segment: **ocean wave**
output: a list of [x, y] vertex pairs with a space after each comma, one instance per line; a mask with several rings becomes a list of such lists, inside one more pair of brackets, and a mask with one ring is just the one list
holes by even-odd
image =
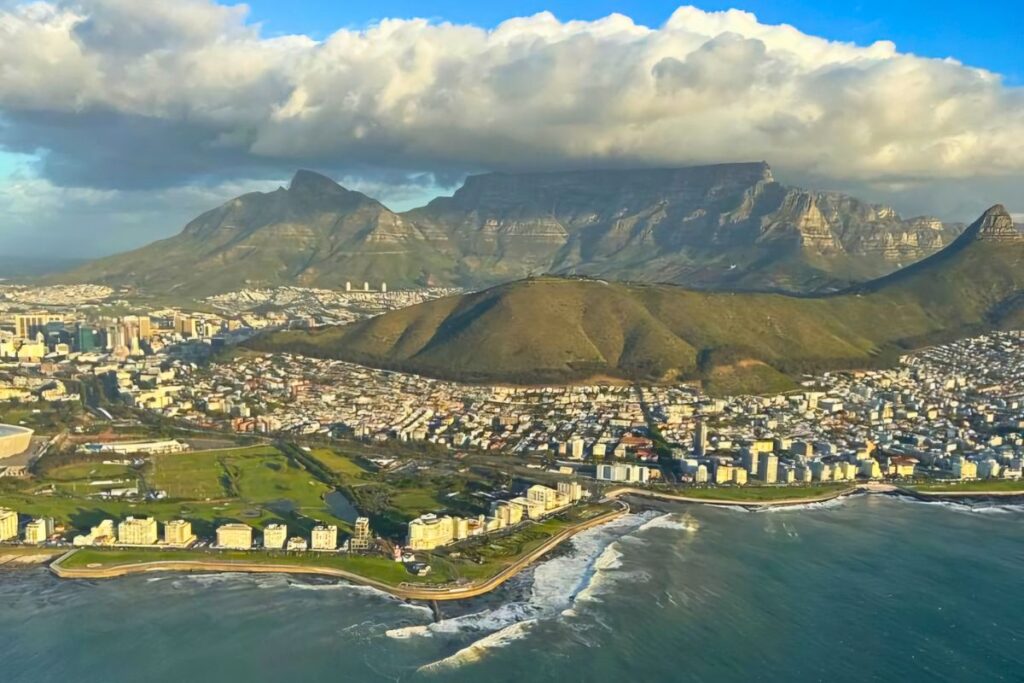
[[481, 660], [490, 650], [507, 646], [511, 642], [522, 639], [537, 620], [526, 620], [514, 623], [498, 631], [492, 633], [462, 648], [455, 653], [440, 660], [419, 667], [417, 671], [421, 673], [436, 673], [457, 668]]
[[[618, 548], [618, 542], [613, 542], [605, 548], [593, 563], [593, 570], [585, 586], [573, 597], [572, 605], [589, 602], [600, 602], [599, 597], [611, 580], [611, 572], [621, 568], [623, 555]], [[563, 616], [578, 616], [573, 606], [562, 611]]]
[[673, 513], [666, 513], [650, 520], [639, 527], [635, 532], [638, 533], [646, 531], [650, 529], [665, 529], [686, 531], [692, 533], [696, 533], [700, 528], [700, 524], [694, 516], [688, 513], [683, 514]]
[[385, 635], [390, 638], [403, 640], [412, 638], [418, 636], [432, 637], [433, 633], [430, 629], [430, 624], [414, 625], [395, 628], [385, 631]]
[[593, 594], [592, 584], [601, 584], [607, 574], [621, 565], [621, 553], [614, 547], [615, 541], [633, 532], [659, 514], [652, 511], [621, 516], [605, 525], [583, 531], [572, 538], [567, 545], [570, 551], [534, 566], [529, 599], [505, 603], [493, 608], [428, 624], [398, 627], [384, 632], [388, 637], [399, 640], [440, 636], [449, 638], [482, 633], [487, 634], [470, 643], [451, 656], [424, 666], [422, 671], [434, 671], [477, 661], [489, 650], [525, 636], [529, 626], [571, 614], [571, 608], [575, 601]]
[[1024, 514], [1024, 504], [1011, 504], [987, 501], [969, 502], [959, 502], [947, 500], [926, 500], [904, 495], [892, 496], [899, 501], [913, 504], [940, 507], [957, 512], [973, 514]]
[[806, 503], [790, 505], [772, 506], [768, 506], [752, 509], [751, 512], [762, 513], [777, 513], [793, 511], [804, 511], [825, 510], [837, 508], [846, 505], [848, 496], [842, 496], [824, 501]]

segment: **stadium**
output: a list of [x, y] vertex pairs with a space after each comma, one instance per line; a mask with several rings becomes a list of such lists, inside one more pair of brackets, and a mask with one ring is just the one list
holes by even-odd
[[0, 424], [0, 459], [17, 455], [27, 450], [30, 446], [33, 430], [17, 426]]

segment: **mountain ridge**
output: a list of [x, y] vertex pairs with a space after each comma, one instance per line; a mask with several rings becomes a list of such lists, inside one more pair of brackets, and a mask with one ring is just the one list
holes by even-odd
[[933, 339], [1015, 324], [1024, 319], [1024, 239], [1004, 208], [998, 205], [983, 214], [952, 244], [923, 262], [866, 286], [818, 296], [700, 291], [667, 284], [620, 283], [545, 276], [499, 285], [484, 291], [432, 301], [346, 326], [309, 332], [284, 332], [252, 340], [252, 348], [327, 357], [454, 380], [512, 383], [565, 382], [603, 375], [643, 381], [702, 379], [714, 386], [726, 373], [733, 388], [787, 387], [795, 374], [833, 368], [866, 367], [891, 362], [897, 354]]
[[387, 281], [394, 287], [439, 284], [475, 287], [541, 273], [580, 274], [626, 280], [672, 282], [698, 288], [803, 291], [833, 290], [880, 276], [946, 246], [961, 229], [928, 216], [904, 219], [890, 207], [868, 203], [840, 193], [808, 191], [779, 184], [765, 161], [679, 168], [498, 173], [471, 175], [452, 196], [436, 198], [423, 207], [397, 214], [372, 197], [346, 188], [313, 171], [298, 170], [288, 188], [242, 195], [196, 217], [177, 235], [128, 253], [105, 258], [54, 278], [60, 281], [85, 281], [205, 294], [251, 286], [298, 285], [340, 288], [347, 281]]

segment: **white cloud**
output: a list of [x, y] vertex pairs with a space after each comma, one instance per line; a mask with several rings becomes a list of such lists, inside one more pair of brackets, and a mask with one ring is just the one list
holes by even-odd
[[226, 178], [281, 177], [301, 165], [357, 176], [363, 172], [429, 172], [452, 178], [469, 171], [609, 165], [668, 165], [766, 159], [785, 177], [817, 179], [841, 187], [949, 182], [963, 178], [1024, 176], [1024, 90], [1004, 85], [998, 75], [949, 60], [926, 59], [899, 52], [891, 42], [856, 47], [805, 34], [792, 27], [761, 24], [751, 13], [680, 8], [659, 29], [640, 26], [621, 14], [590, 22], [561, 22], [548, 13], [508, 20], [492, 30], [416, 19], [389, 19], [363, 30], [341, 30], [320, 42], [305, 36], [263, 37], [242, 6], [225, 7], [202, 0], [84, 0], [0, 5], [0, 144], [14, 151], [42, 154], [41, 174], [56, 186], [156, 190], [188, 184], [221, 184]]

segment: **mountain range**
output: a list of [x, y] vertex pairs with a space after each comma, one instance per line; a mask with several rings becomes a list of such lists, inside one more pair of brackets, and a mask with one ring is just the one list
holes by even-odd
[[366, 194], [346, 189], [314, 171], [297, 171], [288, 188], [243, 195], [195, 218], [178, 235], [130, 252], [101, 259], [55, 277], [55, 281], [101, 283], [198, 296], [242, 288], [282, 285], [341, 287], [346, 282], [387, 282], [390, 287], [453, 285], [473, 288], [545, 273], [576, 274], [639, 282], [669, 282], [701, 289], [831, 291], [881, 276], [944, 248], [964, 227], [929, 217], [903, 219], [890, 207], [866, 203], [840, 193], [808, 191], [779, 184], [765, 162], [683, 168], [471, 175], [451, 197], [440, 197], [421, 208], [397, 214]]
[[443, 298], [342, 327], [274, 333], [249, 342], [258, 350], [297, 352], [455, 380], [524, 383], [579, 380], [596, 377], [615, 377], [631, 380], [702, 379], [711, 392], [764, 391], [786, 388], [799, 373], [830, 368], [866, 367], [891, 362], [899, 352], [932, 341], [997, 327], [1019, 327], [1024, 321], [1024, 237], [1003, 206], [991, 207], [944, 249], [902, 270], [837, 293], [810, 295], [756, 292], [709, 292], [665, 284], [647, 284], [546, 276], [525, 279], [469, 294]]

